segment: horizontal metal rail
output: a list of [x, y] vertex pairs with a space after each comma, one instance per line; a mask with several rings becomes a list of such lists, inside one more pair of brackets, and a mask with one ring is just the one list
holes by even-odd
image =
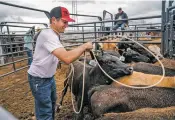
[[0, 75], [0, 79], [1, 78], [14, 73], [24, 69], [29, 67], [27, 66], [23, 66], [25, 67], [22, 67], [11, 72], [9, 72], [5, 74]]
[[[16, 48], [25, 48], [23, 46], [11, 47], [7, 46], [9, 47], [6, 47], [7, 49], [10, 48], [8, 49], [13, 48], [11, 49]], [[19, 45], [20, 45], [20, 44], [19, 43]]]
[[[148, 27], [150, 27], [150, 26], [140, 26], [136, 28], [145, 28], [152, 29]], [[151, 26], [152, 27], [162, 27], [160, 26]]]
[[40, 24], [46, 26], [48, 26], [47, 23], [43, 23], [33, 22], [13, 22], [10, 21], [6, 22], [1, 22], [1, 24], [13, 23], [18, 24]]
[[7, 56], [9, 55], [21, 53], [29, 51], [30, 50], [24, 50], [22, 51], [12, 52], [4, 54], [1, 54], [0, 57]]
[[62, 39], [62, 41], [65, 41], [63, 42], [67, 41], [72, 40], [85, 39], [92, 39], [96, 37], [85, 37], [83, 38], [74, 38], [66, 39]]
[[70, 15], [78, 16], [89, 17], [96, 17], [101, 21], [102, 21], [102, 17], [93, 15], [88, 15], [80, 14], [76, 14], [70, 13]]
[[[0, 40], [4, 40], [5, 38], [9, 39], [8, 38], [7, 36], [2, 37], [4, 36], [0, 36]], [[21, 36], [15, 36], [15, 38], [24, 38]]]
[[[83, 25], [85, 26], [81, 25], [75, 25], [77, 24], [73, 25], [75, 24], [71, 24], [67, 26], [70, 27], [95, 27], [92, 25]], [[153, 23], [151, 24], [144, 24], [130, 25], [127, 26], [138, 26], [149, 25], [151, 25], [147, 27], [149, 27], [155, 25], [160, 24], [162, 23]], [[95, 26], [98, 27], [102, 27], [100, 26]]]
[[157, 18], [161, 18], [161, 15], [156, 15], [158, 16], [149, 16], [145, 17], [131, 18], [127, 19], [115, 20], [107, 20], [94, 22], [89, 22], [83, 23], [73, 24], [75, 25], [79, 25], [92, 24], [99, 23], [112, 22], [122, 21], [129, 20], [139, 20], [144, 19]]
[[[85, 41], [80, 40], [82, 41], [66, 40], [64, 41], [65, 43], [81, 43], [84, 42], [85, 43], [85, 42], [93, 41], [89, 39], [89, 40], [85, 40]], [[149, 42], [149, 41], [154, 41], [154, 40], [149, 40], [149, 39], [148, 40], [140, 40], [138, 39], [137, 41], [141, 41], [141, 42], [144, 42], [145, 41]], [[105, 42], [105, 41], [99, 41], [99, 43], [101, 42], [101, 43], [107, 43], [108, 41]], [[115, 39], [110, 39], [110, 40], [115, 40]], [[112, 41], [108, 43], [113, 43]], [[123, 41], [120, 41], [123, 42]], [[129, 38], [129, 37], [128, 37]], [[157, 42], [157, 41], [156, 41]], [[115, 43], [115, 42], [114, 43]]]
[[[128, 41], [114, 41], [116, 42], [112, 41], [94, 41], [91, 43], [134, 43], [136, 42]], [[146, 41], [136, 41], [143, 44], [160, 44], [162, 42], [158, 42]], [[71, 41], [74, 43], [86, 43], [82, 41], [73, 41], [75, 42]]]
[[27, 60], [32, 57], [27, 57], [29, 58], [26, 58], [18, 60], [4, 64], [0, 65], [0, 67], [6, 66], [11, 64], [16, 63]]
[[63, 47], [66, 47], [64, 48], [71, 47], [82, 45], [83, 44], [75, 44], [71, 45], [67, 45]]
[[15, 45], [25, 44], [29, 43], [33, 44], [31, 43], [36, 43], [34, 42], [14, 42], [10, 44], [0, 44], [0, 46], [4, 46]]
[[[26, 33], [28, 31], [9, 31], [12, 33], [21, 33], [25, 32]], [[5, 32], [5, 34], [9, 32], [7, 31], [3, 31], [4, 34]], [[37, 30], [34, 31], [37, 32]], [[44, 28], [39, 28], [42, 29]]]
[[[21, 32], [28, 32], [26, 31], [10, 31], [11, 33], [16, 32], [14, 33]], [[3, 33], [8, 33], [8, 31], [3, 31]]]
[[162, 30], [160, 29], [149, 29], [151, 30], [145, 29], [147, 30], [124, 30], [110, 31], [98, 31], [84, 32], [68, 32], [63, 34], [63, 35], [74, 34], [86, 34], [99, 33], [110, 33], [123, 32], [146, 32], [153, 31], [151, 32], [155, 31], [159, 32]]
[[13, 25], [0, 24], [0, 26], [3, 26], [14, 27], [27, 28], [31, 28], [33, 27], [25, 26]]
[[8, 34], [10, 35], [6, 34], [0, 34], [0, 36], [32, 36], [32, 34]]
[[[67, 42], [68, 41], [72, 41], [82, 39], [94, 39], [96, 37], [94, 36], [95, 37], [91, 37], [79, 38], [74, 38], [66, 39], [62, 39], [62, 41]], [[161, 38], [161, 36], [130, 36], [128, 37], [137, 38], [148, 38], [148, 39], [153, 37], [156, 38]], [[121, 38], [123, 37], [119, 37], [117, 38]]]
[[[84, 25], [79, 26], [79, 25], [70, 24], [72, 25], [68, 25], [68, 27], [95, 27], [91, 25], [92, 26], [89, 25], [85, 26], [87, 25], [82, 26]], [[98, 27], [102, 27], [100, 26], [95, 26]]]
[[132, 24], [128, 26], [136, 26], [149, 25], [156, 25], [160, 24], [161, 25], [163, 23], [149, 23], [145, 24], [134, 24], [136, 25]]

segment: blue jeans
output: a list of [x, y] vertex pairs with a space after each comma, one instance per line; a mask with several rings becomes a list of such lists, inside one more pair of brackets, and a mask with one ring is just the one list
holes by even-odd
[[54, 120], [55, 112], [55, 107], [57, 98], [56, 91], [56, 86], [55, 82], [54, 77], [48, 78], [43, 78], [35, 77], [29, 74], [28, 75], [28, 79], [32, 93], [34, 97], [35, 103], [35, 115], [37, 120]]
[[32, 50], [28, 49], [30, 48], [25, 47], [25, 50], [27, 50], [26, 53], [27, 51], [27, 56], [31, 58], [28, 58], [28, 65], [31, 65], [32, 61]]
[[113, 25], [115, 26], [111, 29], [113, 30], [117, 30], [120, 26], [122, 31], [123, 30], [125, 29], [125, 23], [121, 23], [123, 24], [119, 24]]

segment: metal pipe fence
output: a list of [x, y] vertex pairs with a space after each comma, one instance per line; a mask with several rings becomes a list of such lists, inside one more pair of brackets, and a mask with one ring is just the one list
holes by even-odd
[[[152, 36], [150, 37], [158, 38], [162, 38], [162, 42], [146, 41], [139, 41], [139, 38], [143, 38], [145, 37], [150, 38], [147, 36], [139, 36], [139, 33], [144, 32], [144, 33], [149, 32], [158, 32], [165, 33], [165, 26], [167, 27], [166, 21], [162, 19], [162, 23], [138, 24], [129, 25], [129, 28], [134, 28], [132, 29], [120, 30], [114, 31], [108, 30], [104, 30], [104, 23], [108, 23], [111, 22], [111, 23], [119, 21], [123, 21], [128, 20], [128, 21], [148, 19], [161, 18], [166, 18], [165, 13], [163, 10], [165, 5], [162, 5], [163, 6], [162, 11], [162, 15], [151, 16], [143, 17], [132, 18], [119, 20], [113, 20], [112, 13], [111, 16], [112, 20], [104, 20], [99, 16], [92, 15], [74, 14], [70, 14], [73, 15], [88, 17], [95, 17], [99, 19], [99, 21], [94, 22], [90, 22], [74, 24], [69, 25], [69, 27], [78, 27], [82, 29], [78, 32], [74, 31], [75, 32], [67, 32], [60, 35], [63, 36], [67, 36], [78, 35], [78, 37], [76, 38], [63, 38], [62, 40], [63, 42], [74, 43], [78, 43], [80, 44], [76, 44], [66, 45], [65, 47], [66, 49], [70, 49], [71, 47], [78, 46], [88, 41], [87, 40], [87, 39], [92, 40], [93, 38], [95, 44], [98, 43], [134, 43], [130, 41], [127, 41], [111, 42], [101, 41], [97, 41], [97, 37], [98, 38], [107, 34], [126, 33], [133, 33], [134, 35], [128, 37], [136, 38], [140, 43], [145, 44], [161, 44], [167, 42], [165, 41], [166, 35], [164, 34], [161, 36]], [[25, 58], [24, 58], [17, 60], [12, 60], [11, 62], [0, 65], [0, 67], [2, 67], [13, 64], [14, 70], [11, 72], [1, 75], [0, 74], [0, 78], [16, 72], [20, 70], [28, 68], [28, 66], [22, 67], [18, 69], [15, 68], [15, 64], [29, 59], [29, 57]], [[40, 23], [14, 22], [2, 22], [2, 24], [0, 24], [0, 26], [13, 27], [30, 28], [32, 28], [28, 26], [8, 25], [7, 26], [8, 23], [19, 24], [24, 24], [28, 25], [29, 24], [42, 24], [46, 26], [46, 24], [44, 23]], [[0, 2], [0, 4], [8, 5], [14, 7], [26, 9], [40, 12], [44, 12], [49, 19], [50, 17], [49, 12], [44, 10], [41, 10], [33, 8], [21, 6], [3, 2]], [[33, 36], [32, 34], [10, 34], [8, 29], [8, 31], [5, 31], [9, 34], [0, 34], [0, 37], [7, 37], [6, 40], [10, 39], [12, 37], [16, 37]], [[22, 45], [26, 43], [26, 42], [17, 42], [5, 43], [1, 43], [1, 39], [0, 42], [0, 48], [10, 46], [10, 49], [14, 48], [13, 45]], [[27, 52], [27, 50], [19, 50], [21, 51], [17, 51], [3, 54], [0, 55], [0, 58], [6, 56], [11, 56], [15, 57], [14, 54]], [[138, 29], [141, 28], [147, 28], [149, 27], [161, 27], [158, 29]], [[169, 11], [175, 8], [171, 7], [167, 10]], [[90, 29], [88, 28], [92, 28], [91, 31], [86, 31], [86, 29]], [[35, 41], [31, 42], [27, 42], [29, 43], [35, 43]], [[165, 4], [165, 2], [162, 2], [162, 4]], [[161, 46], [165, 47], [165, 44]], [[172, 39], [169, 40], [172, 41]], [[86, 35], [91, 35], [89, 36]]]
[[[25, 50], [13, 52], [13, 48], [15, 48], [14, 45], [19, 45], [27, 43], [28, 42], [23, 43], [25, 42], [17, 42], [11, 41], [11, 38], [14, 37], [16, 38], [17, 37], [32, 36], [33, 38], [33, 35], [27, 34], [10, 34], [9, 29], [5, 32], [7, 34], [0, 34], [0, 39], [3, 39], [1, 40], [0, 41], [0, 48], [3, 48], [10, 49], [10, 53], [1, 54], [0, 57], [9, 56], [9, 55], [12, 56], [12, 62], [5, 64], [1, 65], [0, 67], [7, 65], [12, 64], [23, 61], [24, 60], [29, 59], [27, 58], [19, 60], [15, 61], [14, 62], [13, 56], [14, 54], [28, 52]], [[1, 22], [0, 27], [1, 27], [1, 31], [2, 33], [2, 28], [5, 27], [13, 27], [28, 28], [32, 28], [28, 26], [11, 25], [9, 25], [9, 23], [14, 24], [43, 24], [45, 27], [49, 26], [45, 23], [35, 23], [19, 22], [15, 22], [11, 21], [13, 22]], [[48, 18], [50, 19], [50, 16], [48, 11], [37, 9], [29, 7], [22, 6], [9, 3], [3, 2], [0, 1], [0, 4], [6, 5], [8, 6], [20, 8], [30, 10], [41, 12], [45, 13]], [[73, 15], [87, 17], [95, 17], [99, 19], [101, 22], [102, 18], [99, 16], [92, 15], [76, 14], [70, 14]], [[15, 65], [13, 66], [14, 70], [15, 71], [5, 74], [6, 75], [1, 75], [0, 78], [3, 76], [5, 76], [15, 72], [21, 69], [15, 69]], [[80, 45], [78, 44], [74, 45], [65, 46], [66, 48], [68, 47]], [[68, 25], [71, 27], [80, 27], [82, 26]], [[92, 26], [84, 26], [87, 27], [94, 27]], [[3, 37], [8, 37], [6, 38], [1, 38]], [[102, 26], [98, 26], [96, 27], [100, 27]], [[21, 31], [24, 32], [26, 31]], [[25, 68], [27, 67], [22, 67]]]
[[162, 1], [162, 26], [161, 24], [162, 28], [162, 39], [161, 43], [162, 41], [161, 50], [162, 54], [167, 57], [173, 58], [175, 53], [175, 43], [174, 38], [175, 28], [174, 30], [175, 26], [174, 22], [175, 18], [175, 6], [172, 6], [172, 3], [175, 1], [169, 1], [169, 7], [168, 5], [167, 9], [165, 5], [167, 1]]

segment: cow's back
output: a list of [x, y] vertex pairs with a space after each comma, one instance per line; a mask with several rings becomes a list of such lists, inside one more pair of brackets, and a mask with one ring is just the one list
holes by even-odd
[[[140, 62], [140, 63], [133, 64], [134, 71], [141, 72], [148, 74], [161, 75], [163, 74], [162, 69], [162, 68], [163, 67], [152, 64]], [[165, 76], [175, 76], [175, 70], [167, 68], [165, 68]]]
[[160, 108], [172, 106], [175, 106], [175, 100], [174, 102], [175, 96], [175, 89], [173, 88], [169, 88], [155, 87], [147, 89], [135, 89], [123, 87], [115, 87], [109, 86], [105, 86], [98, 89], [97, 89], [91, 97], [91, 105], [93, 112], [96, 116], [99, 116], [105, 113], [112, 112], [124, 112], [136, 110], [141, 108], [145, 108], [149, 107], [154, 108]]

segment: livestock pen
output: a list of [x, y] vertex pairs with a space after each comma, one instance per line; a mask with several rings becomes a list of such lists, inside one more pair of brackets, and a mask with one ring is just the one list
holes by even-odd
[[[174, 23], [175, 17], [175, 6], [172, 6], [173, 1], [169, 1], [169, 6], [165, 7], [166, 1], [162, 1], [162, 14], [154, 16], [146, 16], [134, 18], [130, 18], [127, 20], [132, 21], [154, 19], [156, 18], [161, 19], [161, 23], [131, 24], [124, 30], [111, 31], [108, 23], [112, 26], [114, 22], [120, 20], [114, 20], [113, 15], [109, 12], [105, 10], [103, 12], [103, 17], [94, 15], [74, 14], [70, 15], [86, 17], [88, 18], [91, 17], [98, 19], [94, 22], [79, 23], [75, 24], [70, 24], [69, 27], [76, 29], [76, 31], [68, 32], [63, 33], [60, 35], [61, 41], [67, 50], [68, 50], [80, 45], [85, 42], [94, 40], [93, 41], [95, 45], [95, 50], [98, 50], [98, 46], [97, 43], [108, 43], [106, 44], [115, 43], [134, 43], [131, 41], [121, 41], [122, 36], [121, 35], [124, 31], [124, 35], [140, 43], [147, 44], [154, 44], [159, 45], [161, 50], [161, 54], [166, 58], [168, 58], [174, 61], [175, 55]], [[23, 39], [24, 36], [28, 35], [33, 37], [36, 32], [36, 28], [35, 25], [42, 25], [43, 29], [48, 28], [48, 23], [29, 22], [25, 22], [3, 21], [0, 25], [1, 29], [0, 36], [0, 102], [1, 106], [5, 108], [10, 112], [16, 117], [21, 120], [30, 120], [34, 119], [34, 103], [32, 95], [28, 84], [27, 77], [27, 71], [29, 67], [27, 64], [28, 58], [26, 54], [26, 50], [24, 50], [23, 46], [25, 43]], [[63, 108], [56, 115], [56, 120], [69, 120], [73, 119], [74, 112], [73, 111], [71, 102], [70, 91], [64, 99], [63, 104]], [[60, 100], [61, 92], [64, 87], [64, 79], [66, 78], [66, 74], [68, 70], [68, 66], [63, 63], [60, 63], [55, 76], [58, 94]], [[175, 116], [175, 107], [171, 107], [166, 109], [158, 109], [157, 111], [154, 109], [149, 109], [151, 110], [144, 109], [136, 111], [135, 117], [140, 118], [139, 114], [141, 115], [145, 113], [149, 116], [149, 112], [153, 116], [158, 113], [163, 114], [163, 112], [168, 111]], [[0, 2], [0, 5], [11, 7], [15, 7], [18, 9], [24, 9], [44, 13], [49, 19], [50, 17], [48, 11], [13, 4], [4, 2]], [[12, 27], [25, 28], [25, 30], [17, 31], [11, 31], [10, 28]], [[111, 16], [111, 20], [106, 20], [105, 17], [107, 13]], [[33, 34], [25, 34], [29, 29], [33, 30]], [[34, 49], [36, 41], [32, 41], [33, 47]], [[131, 113], [134, 119], [134, 113], [129, 112], [128, 117]], [[111, 41], [116, 39], [116, 35], [119, 41]], [[3, 31], [4, 27], [7, 30]], [[148, 35], [148, 32], [153, 33]], [[117, 114], [121, 116], [124, 114]], [[143, 117], [142, 119], [147, 119]], [[105, 39], [107, 40], [100, 40]]]

